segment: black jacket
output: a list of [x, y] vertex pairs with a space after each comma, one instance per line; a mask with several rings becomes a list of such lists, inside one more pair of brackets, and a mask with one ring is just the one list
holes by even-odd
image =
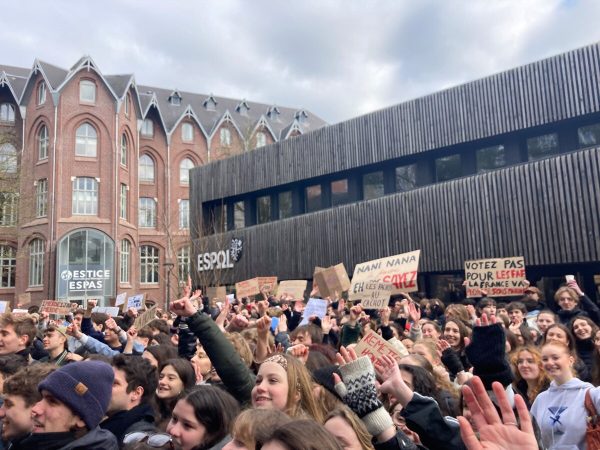
[[151, 406], [145, 403], [143, 403], [129, 410], [120, 411], [112, 415], [100, 424], [100, 428], [110, 431], [117, 439], [119, 446], [123, 446], [123, 439], [126, 434], [136, 431], [156, 431], [154, 412]]

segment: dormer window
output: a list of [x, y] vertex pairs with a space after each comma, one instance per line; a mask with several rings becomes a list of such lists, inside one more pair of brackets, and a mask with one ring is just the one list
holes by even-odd
[[37, 93], [37, 104], [40, 105], [44, 104], [46, 101], [46, 86], [44, 82], [40, 82], [38, 86]]
[[236, 108], [236, 112], [243, 116], [247, 116], [250, 108], [245, 100], [243, 100]]
[[208, 111], [216, 111], [217, 102], [211, 94], [208, 98], [204, 100], [203, 105]]
[[174, 106], [180, 106], [181, 104], [182, 97], [180, 95], [177, 91], [174, 91], [169, 97], [169, 103]]
[[301, 111], [297, 111], [295, 115], [295, 119], [300, 123], [304, 123], [308, 117], [308, 115], [306, 111], [304, 110], [299, 110]]
[[279, 121], [279, 118], [280, 112], [278, 108], [279, 107], [273, 106], [269, 108], [267, 112], [267, 116], [273, 121]]

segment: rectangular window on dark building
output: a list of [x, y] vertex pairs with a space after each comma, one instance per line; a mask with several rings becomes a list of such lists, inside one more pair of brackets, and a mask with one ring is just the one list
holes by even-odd
[[271, 219], [271, 200], [270, 196], [264, 196], [257, 198], [257, 223], [259, 224], [269, 222]]
[[245, 206], [244, 201], [234, 202], [233, 207], [234, 225], [234, 229], [240, 229], [245, 227]]
[[366, 200], [374, 199], [380, 197], [384, 195], [384, 176], [383, 171], [378, 171], [363, 175], [363, 199]]
[[559, 153], [559, 148], [558, 133], [552, 133], [527, 139], [527, 144], [528, 160], [533, 161], [557, 154]]
[[503, 145], [497, 145], [476, 150], [476, 157], [477, 173], [483, 173], [506, 166], [505, 149]]
[[322, 209], [322, 194], [321, 185], [314, 185], [306, 188], [305, 192], [306, 196], [305, 209], [307, 213], [317, 211]]
[[279, 212], [279, 219], [284, 219], [292, 217], [293, 213], [292, 204], [292, 191], [285, 191], [278, 194]]
[[437, 182], [441, 182], [449, 180], [460, 177], [462, 175], [461, 158], [459, 154], [447, 156], [435, 160], [436, 180]]
[[580, 127], [578, 130], [578, 139], [580, 147], [584, 147], [596, 145], [600, 144], [600, 124], [587, 125], [589, 126]]
[[417, 164], [408, 165], [396, 167], [395, 174], [395, 181], [396, 191], [399, 192], [407, 191], [413, 189], [417, 186]]
[[349, 188], [347, 179], [340, 180], [334, 181], [331, 184], [331, 196], [332, 206], [336, 206], [345, 204], [350, 202]]

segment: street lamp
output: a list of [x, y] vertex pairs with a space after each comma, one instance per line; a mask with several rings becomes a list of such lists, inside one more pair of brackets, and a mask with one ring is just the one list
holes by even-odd
[[167, 262], [163, 263], [163, 267], [165, 267], [167, 271], [166, 278], [167, 282], [166, 286], [167, 290], [166, 303], [166, 310], [169, 311], [170, 301], [170, 279], [171, 271], [175, 265], [171, 262]]

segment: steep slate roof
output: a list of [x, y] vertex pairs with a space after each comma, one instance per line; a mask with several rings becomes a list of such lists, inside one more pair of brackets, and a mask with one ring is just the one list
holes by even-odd
[[8, 83], [12, 89], [17, 99], [21, 96], [30, 72], [30, 70], [28, 69], [5, 65], [0, 65], [0, 79], [5, 75], [5, 79]]
[[[290, 128], [296, 125], [302, 133], [318, 129], [328, 124], [323, 119], [302, 109], [289, 108], [230, 98], [187, 92], [176, 89], [168, 89], [138, 85], [137, 90], [139, 97], [142, 114], [146, 113], [154, 98], [167, 133], [171, 133], [183, 116], [189, 114], [195, 116], [206, 134], [212, 136], [222, 121], [225, 114], [229, 114], [237, 129], [247, 138], [251, 136], [260, 120], [263, 119], [277, 141], [285, 138]], [[82, 56], [68, 71], [57, 66], [35, 59], [34, 68], [39, 67], [46, 76], [51, 90], [55, 91], [84, 63], [88, 61], [93, 64], [89, 56]], [[17, 96], [21, 96], [31, 73], [31, 69], [0, 65], [0, 76], [3, 71], [14, 76], [10, 78], [11, 85]], [[124, 74], [120, 75], [102, 75], [118, 98], [122, 98], [133, 79], [133, 74]], [[175, 93], [181, 96], [180, 106], [169, 103], [169, 97]], [[214, 99], [216, 105], [212, 111], [205, 107], [205, 102], [209, 97]], [[269, 117], [268, 112], [274, 109], [280, 113]], [[304, 120], [298, 120], [298, 116], [304, 111], [306, 115]]]

